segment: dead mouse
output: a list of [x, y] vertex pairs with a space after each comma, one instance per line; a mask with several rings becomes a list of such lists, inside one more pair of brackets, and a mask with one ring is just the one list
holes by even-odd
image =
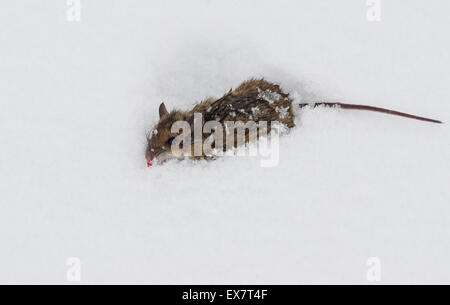
[[[211, 137], [212, 132], [202, 132], [201, 138], [194, 139], [194, 123], [203, 128], [207, 122], [215, 122], [223, 125], [229, 122], [241, 122], [245, 123], [252, 122], [258, 123], [267, 122], [266, 132], [271, 132], [271, 122], [277, 122], [289, 129], [295, 126], [294, 121], [295, 115], [293, 102], [288, 93], [284, 92], [279, 85], [267, 81], [263, 79], [250, 79], [240, 84], [236, 89], [231, 90], [219, 99], [209, 98], [196, 105], [189, 111], [173, 110], [169, 113], [163, 102], [159, 106], [159, 121], [147, 137], [148, 143], [145, 156], [149, 167], [154, 162], [162, 162], [171, 157], [181, 158], [186, 156], [196, 159], [207, 159], [208, 155], [200, 148], [200, 153], [194, 154], [196, 143], [201, 145]], [[370, 106], [340, 103], [318, 102], [319, 103], [299, 104], [300, 108], [307, 106], [315, 107], [323, 105], [347, 109], [372, 111], [435, 123], [443, 123], [440, 121], [382, 108]], [[185, 122], [190, 127], [189, 147], [185, 147], [183, 154], [172, 149], [173, 141], [180, 137], [180, 131], [172, 129], [174, 122]], [[258, 133], [254, 136], [246, 129], [245, 134], [245, 144], [258, 137]], [[234, 139], [230, 145], [220, 147], [224, 152], [229, 146], [236, 147], [243, 143]], [[223, 143], [226, 144], [227, 135], [229, 131], [223, 128]]]

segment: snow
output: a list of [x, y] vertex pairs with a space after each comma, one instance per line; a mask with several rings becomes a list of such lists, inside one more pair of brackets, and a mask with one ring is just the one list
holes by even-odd
[[272, 104], [276, 102], [280, 99], [281, 95], [268, 89], [263, 91], [262, 90], [258, 88], [258, 98], [266, 101], [270, 103], [268, 104]]
[[437, 125], [379, 114], [324, 108], [298, 110], [295, 128], [281, 138], [279, 166], [262, 168], [257, 157], [222, 158], [213, 162], [172, 162], [147, 168], [144, 156], [147, 134], [156, 122], [161, 101], [169, 108], [188, 109], [208, 96], [219, 96], [249, 77], [263, 77], [281, 84], [299, 102], [322, 100], [374, 105], [450, 121], [450, 76], [448, 0], [436, 0], [425, 5], [425, 1], [383, 1], [381, 22], [367, 22], [365, 1], [212, 1], [82, 1], [81, 22], [67, 22], [65, 1], [39, 1], [10, 1], [0, 9], [0, 237], [0, 283], [66, 283], [66, 260], [73, 256], [81, 260], [82, 283], [225, 284], [366, 283], [367, 259], [377, 256], [381, 261], [382, 283], [450, 283], [450, 221], [450, 125]]
[[280, 113], [280, 118], [282, 118], [283, 119], [288, 117], [289, 113], [289, 107], [276, 107], [275, 110], [276, 112]]

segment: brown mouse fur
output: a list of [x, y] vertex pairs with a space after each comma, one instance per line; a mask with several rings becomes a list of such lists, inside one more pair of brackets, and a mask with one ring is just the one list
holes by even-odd
[[[295, 116], [293, 102], [288, 93], [284, 92], [279, 85], [269, 82], [263, 79], [251, 79], [241, 83], [236, 89], [231, 90], [219, 99], [209, 98], [194, 106], [192, 110], [186, 111], [174, 110], [168, 112], [163, 102], [159, 108], [160, 119], [154, 128], [150, 136], [148, 136], [148, 143], [146, 151], [146, 158], [149, 162], [162, 153], [172, 154], [171, 147], [171, 141], [180, 134], [178, 133], [171, 133], [172, 124], [177, 121], [187, 121], [192, 127], [194, 123], [194, 113], [201, 113], [203, 118], [202, 127], [205, 122], [214, 120], [223, 124], [227, 121], [240, 121], [244, 122], [253, 121], [257, 123], [264, 121], [268, 122], [267, 132], [271, 129], [270, 122], [276, 121], [289, 128], [295, 127], [294, 120]], [[301, 104], [298, 106], [303, 107], [308, 105], [314, 107], [319, 105], [339, 107], [345, 109], [366, 110], [379, 112], [431, 122], [438, 123], [441, 121], [421, 117], [387, 109], [377, 107], [362, 105], [356, 105], [340, 103], [314, 103], [312, 104]], [[201, 137], [203, 142], [211, 135], [204, 132]], [[244, 139], [247, 142], [253, 139], [247, 132]], [[202, 159], [207, 158], [203, 152], [200, 156], [193, 157], [196, 159]], [[193, 135], [190, 150], [192, 156], [194, 141]], [[224, 151], [226, 139], [224, 130]], [[236, 139], [232, 146], [237, 147]], [[192, 134], [195, 128], [191, 128]]]
[[[241, 121], [245, 123], [249, 121], [259, 122], [264, 121], [268, 122], [268, 126], [267, 131], [270, 132], [270, 122], [276, 121], [290, 128], [294, 127], [294, 112], [292, 100], [287, 93], [283, 92], [279, 85], [271, 83], [263, 79], [251, 79], [244, 82], [234, 90], [231, 90], [222, 97], [218, 99], [209, 98], [194, 106], [192, 110], [186, 111], [174, 110], [168, 112], [163, 102], [159, 107], [160, 120], [153, 130], [151, 137], [148, 138], [148, 144], [146, 152], [146, 156], [147, 160], [151, 160], [164, 151], [172, 155], [171, 146], [171, 140], [180, 134], [172, 133], [171, 128], [172, 124], [177, 121], [188, 121], [192, 126], [194, 119], [194, 113], [201, 113], [203, 118], [203, 123], [214, 120], [223, 123], [227, 121]], [[211, 134], [203, 133], [203, 142]], [[206, 157], [203, 153], [201, 156], [193, 157], [196, 159], [202, 159]], [[249, 141], [250, 136], [247, 132], [245, 141]], [[237, 147], [239, 143], [235, 142], [232, 146]], [[224, 135], [224, 147], [226, 143], [226, 138]]]

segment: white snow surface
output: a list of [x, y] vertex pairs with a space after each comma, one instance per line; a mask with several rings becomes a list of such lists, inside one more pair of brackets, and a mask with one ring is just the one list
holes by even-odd
[[284, 1], [206, 1], [82, 0], [81, 22], [66, 21], [66, 1], [2, 1], [0, 18], [0, 283], [66, 283], [66, 259], [77, 256], [81, 262], [81, 283], [218, 284], [367, 283], [368, 257], [379, 257], [381, 264], [381, 283], [450, 283], [450, 124], [438, 125], [373, 113], [320, 108], [297, 111], [296, 127], [280, 140], [280, 163], [274, 168], [262, 168], [257, 157], [225, 158], [212, 162], [171, 162], [147, 169], [144, 156], [147, 134], [157, 121], [158, 104], [163, 100], [169, 109], [187, 109], [208, 96], [219, 97], [248, 77], [262, 77], [280, 84], [299, 102], [322, 100], [374, 105], [450, 121], [450, 41], [448, 37], [450, 1], [442, 0], [383, 1], [381, 22], [367, 22], [365, 1], [350, 0]]

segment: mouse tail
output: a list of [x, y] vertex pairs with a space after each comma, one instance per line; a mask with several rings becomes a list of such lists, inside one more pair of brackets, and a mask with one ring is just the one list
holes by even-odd
[[318, 102], [316, 103], [307, 103], [299, 104], [300, 108], [307, 106], [313, 107], [322, 106], [338, 107], [344, 109], [362, 110], [378, 112], [393, 115], [424, 121], [429, 122], [442, 124], [442, 121], [437, 120], [423, 117], [405, 113], [393, 110], [377, 107], [364, 105], [350, 104], [341, 103], [337, 102]]

